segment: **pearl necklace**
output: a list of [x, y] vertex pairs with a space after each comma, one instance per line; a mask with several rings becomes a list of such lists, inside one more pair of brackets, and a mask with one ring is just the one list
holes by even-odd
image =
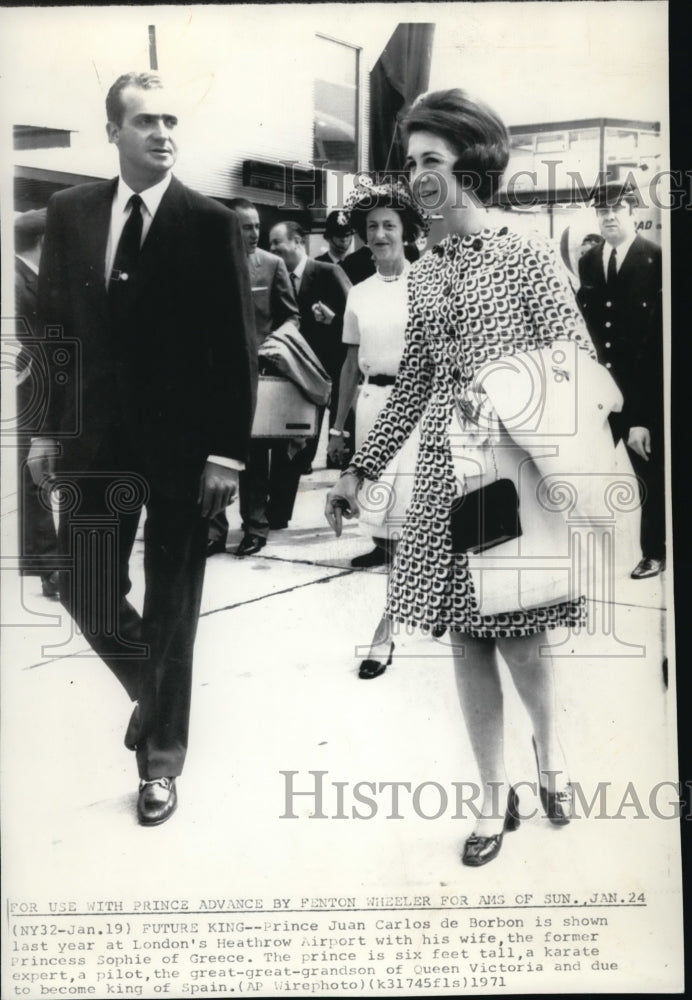
[[405, 271], [400, 272], [399, 274], [391, 275], [385, 275], [380, 272], [376, 270], [377, 277], [382, 281], [388, 283], [395, 282], [401, 279], [404, 275]]

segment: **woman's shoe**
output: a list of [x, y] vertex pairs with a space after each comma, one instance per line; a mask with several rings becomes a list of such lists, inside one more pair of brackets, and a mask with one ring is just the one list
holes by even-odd
[[392, 661], [392, 657], [394, 649], [394, 641], [390, 643], [389, 655], [387, 661], [383, 663], [374, 658], [367, 658], [361, 662], [358, 675], [360, 679], [373, 679], [383, 674]]
[[511, 786], [508, 794], [507, 807], [504, 820], [503, 829], [500, 833], [485, 837], [472, 833], [465, 843], [462, 858], [462, 864], [469, 866], [478, 867], [486, 864], [495, 858], [501, 849], [504, 832], [512, 832], [520, 826], [520, 818], [518, 812], [519, 799], [515, 788]]
[[350, 564], [352, 568], [367, 568], [386, 565], [390, 562], [387, 552], [381, 546], [376, 546], [373, 550], [362, 555], [353, 558]]
[[532, 741], [538, 772], [540, 798], [546, 816], [553, 825], [565, 825], [570, 822], [573, 809], [573, 790], [570, 782], [565, 789], [554, 792], [550, 792], [541, 782], [541, 774], [536, 743], [533, 736]]

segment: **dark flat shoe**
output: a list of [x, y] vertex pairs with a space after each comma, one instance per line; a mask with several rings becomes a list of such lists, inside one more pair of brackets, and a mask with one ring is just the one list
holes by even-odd
[[660, 559], [648, 558], [644, 557], [630, 574], [632, 579], [645, 579], [657, 576], [665, 569], [665, 559]]
[[241, 541], [237, 549], [235, 554], [240, 557], [252, 555], [261, 550], [266, 544], [266, 538], [256, 535], [250, 534], [246, 534]]
[[218, 539], [208, 540], [206, 548], [206, 554], [207, 558], [211, 557], [217, 554], [226, 553], [226, 544], [225, 539], [220, 538]]
[[392, 657], [394, 649], [394, 644], [393, 640], [390, 644], [389, 655], [387, 661], [383, 663], [374, 658], [367, 658], [361, 662], [358, 675], [360, 679], [373, 679], [383, 674], [392, 661]]
[[352, 568], [367, 568], [386, 565], [390, 562], [388, 554], [383, 548], [376, 546], [373, 550], [360, 556], [354, 557], [350, 564]]
[[49, 573], [41, 574], [42, 593], [44, 597], [52, 599], [59, 599], [59, 575], [57, 571], [54, 571]]
[[173, 814], [177, 805], [177, 796], [175, 784], [175, 778], [162, 777], [156, 779], [140, 781], [137, 809], [139, 821], [142, 825], [150, 826], [162, 824]]
[[516, 830], [520, 824], [518, 810], [519, 798], [513, 786], [509, 790], [503, 829], [500, 833], [485, 837], [472, 833], [465, 843], [461, 861], [465, 866], [479, 867], [488, 863], [498, 855], [502, 845], [504, 833]]
[[573, 790], [569, 782], [566, 789], [551, 793], [541, 782], [541, 775], [535, 738], [532, 737], [533, 746], [538, 773], [540, 798], [546, 816], [553, 825], [565, 825], [570, 822], [573, 809]]

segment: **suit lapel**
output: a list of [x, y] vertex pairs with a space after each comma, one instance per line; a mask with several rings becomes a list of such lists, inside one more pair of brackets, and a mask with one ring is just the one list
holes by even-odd
[[621, 264], [618, 274], [619, 279], [627, 280], [630, 273], [636, 270], [641, 263], [641, 258], [647, 253], [646, 248], [639, 236], [636, 236]]
[[187, 227], [189, 216], [187, 210], [187, 199], [183, 185], [173, 176], [169, 185], [162, 199], [143, 245], [141, 253], [141, 262], [143, 267], [148, 267], [158, 261], [170, 261], [178, 250], [187, 247]]
[[85, 203], [85, 210], [81, 221], [81, 239], [90, 268], [101, 277], [101, 284], [105, 285], [106, 250], [110, 225], [110, 218], [114, 194], [117, 186], [117, 177], [90, 192]]
[[592, 278], [593, 284], [597, 286], [604, 286], [606, 282], [605, 279], [605, 270], [604, 251], [607, 244], [603, 243], [596, 251], [594, 255]]
[[310, 292], [315, 273], [315, 269], [311, 259], [307, 259], [298, 291], [298, 299], [307, 305], [310, 301]]
[[105, 271], [107, 246], [113, 197], [117, 186], [117, 178], [96, 187], [87, 194], [83, 206], [83, 211], [78, 221], [79, 245], [84, 255], [83, 260], [89, 275], [87, 285], [98, 309], [105, 310], [107, 303], [107, 295]]

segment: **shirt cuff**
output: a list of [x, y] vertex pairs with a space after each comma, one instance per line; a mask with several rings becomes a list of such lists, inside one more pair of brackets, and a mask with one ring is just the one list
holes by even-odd
[[217, 464], [226, 468], [238, 471], [244, 471], [246, 467], [244, 462], [230, 458], [213, 455], [209, 455], [207, 461]]

